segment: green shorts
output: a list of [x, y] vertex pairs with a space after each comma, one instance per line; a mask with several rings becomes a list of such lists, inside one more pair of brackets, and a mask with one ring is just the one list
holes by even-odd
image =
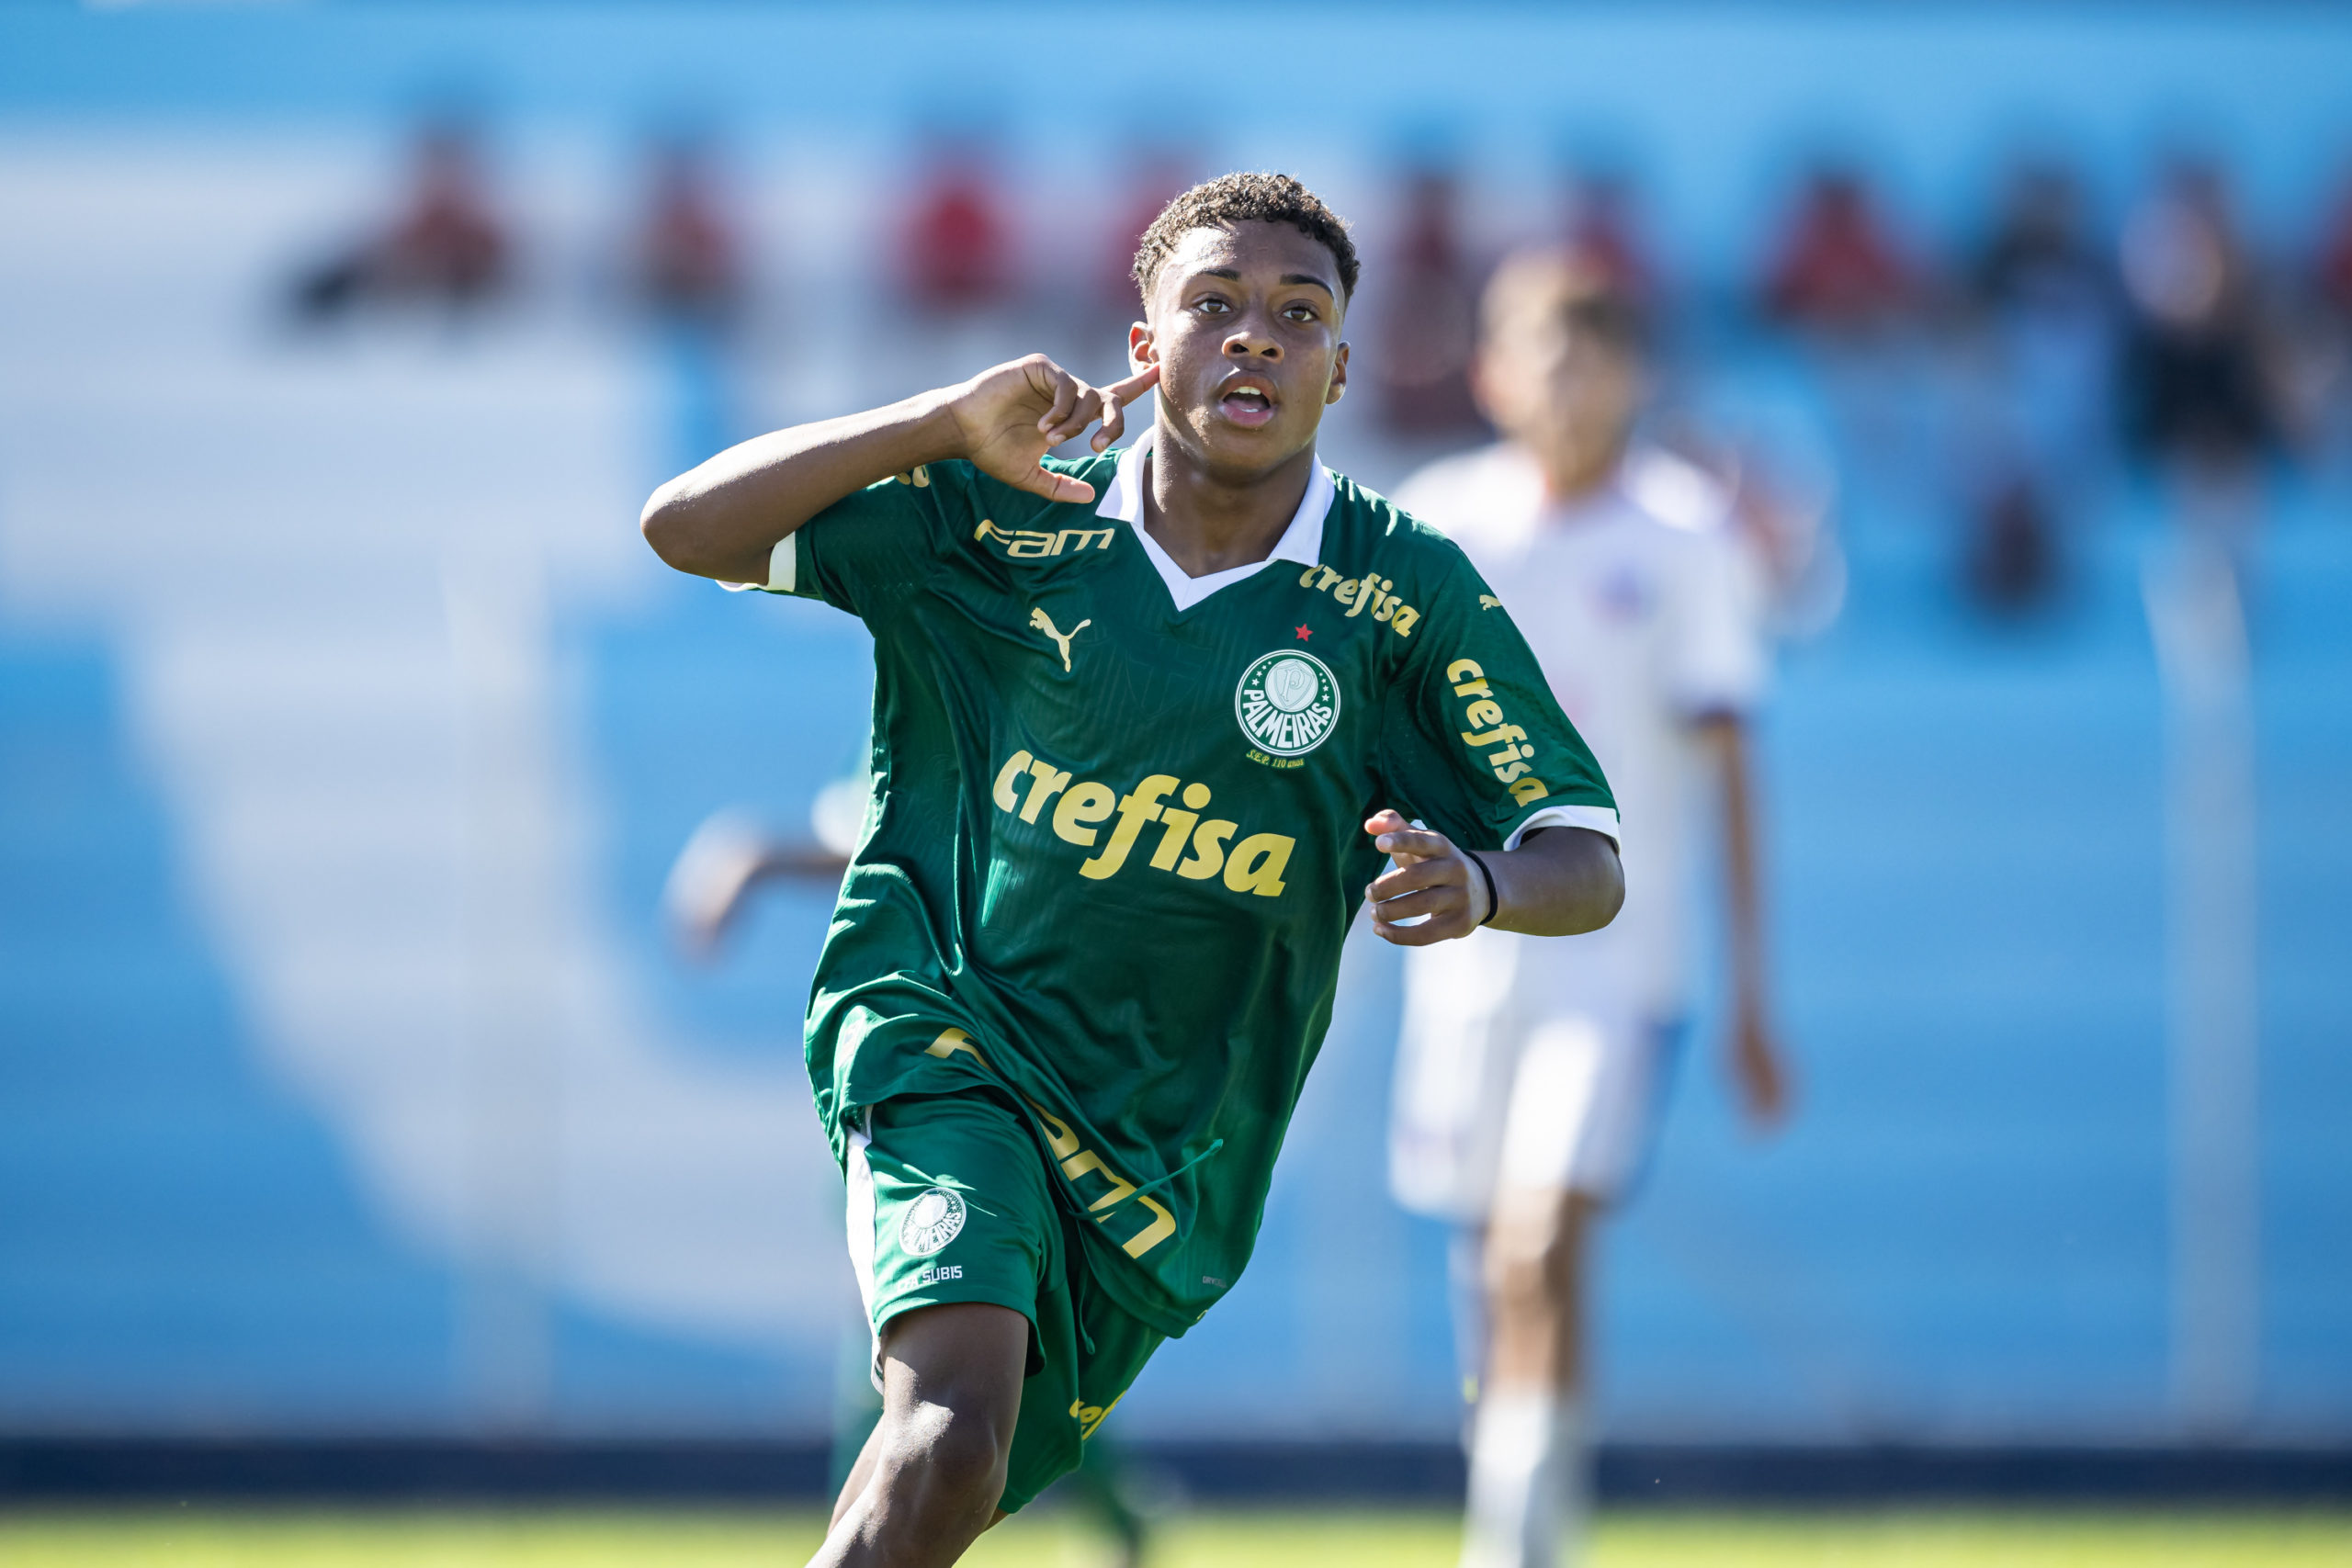
[[1032, 1325], [1027, 1371], [1001, 1508], [1015, 1511], [1080, 1462], [1083, 1442], [1120, 1400], [1165, 1336], [1114, 1305], [1091, 1280], [1076, 1225], [1048, 1184], [1045, 1149], [1024, 1116], [995, 1095], [975, 1092], [892, 1099], [865, 1111], [847, 1136], [848, 1245], [875, 1340], [875, 1377], [880, 1386], [880, 1330], [895, 1316], [916, 1308], [951, 1303], [988, 1303], [1020, 1312]]

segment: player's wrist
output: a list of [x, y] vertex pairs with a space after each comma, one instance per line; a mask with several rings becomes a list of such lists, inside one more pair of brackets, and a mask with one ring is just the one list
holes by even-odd
[[1492, 924], [1501, 912], [1502, 903], [1496, 876], [1487, 858], [1473, 851], [1456, 847], [1468, 864], [1468, 896], [1474, 928]]
[[974, 423], [970, 403], [976, 392], [976, 381], [967, 381], [910, 397], [902, 406], [906, 414], [906, 434], [917, 464], [969, 458], [972, 455]]

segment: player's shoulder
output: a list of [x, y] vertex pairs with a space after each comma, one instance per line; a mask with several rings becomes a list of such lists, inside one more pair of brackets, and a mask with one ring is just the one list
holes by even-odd
[[1351, 615], [1362, 613], [1356, 606], [1370, 605], [1370, 619], [1396, 635], [1396, 653], [1423, 645], [1413, 633], [1432, 616], [1445, 618], [1481, 600], [1498, 604], [1458, 545], [1382, 494], [1335, 472], [1330, 475], [1334, 495], [1323, 519], [1316, 562], [1300, 579], [1300, 584], [1329, 594]]
[[[935, 461], [890, 477], [884, 484], [897, 483], [942, 500], [951, 497], [984, 505], [1011, 518], [1042, 514], [1050, 510], [1083, 504], [1091, 512], [1092, 503], [1057, 502], [1008, 483], [980, 469], [967, 459], [955, 458]], [[1117, 472], [1119, 453], [1113, 452], [1067, 459], [1047, 456], [1040, 464], [1047, 470], [1091, 483], [1100, 495]]]
[[1041, 466], [1050, 471], [1080, 479], [1095, 486], [1100, 495], [1104, 485], [1116, 471], [1124, 454], [1123, 448], [1069, 458], [1047, 456], [1041, 460]]
[[1573, 503], [1551, 535], [1557, 547], [1529, 568], [1539, 575], [1556, 573], [1571, 580], [1592, 578], [1619, 582], [1629, 570], [1668, 585], [1713, 577], [1745, 547], [1730, 515], [1730, 493], [1712, 474], [1679, 456], [1636, 447], [1602, 489]]
[[1415, 471], [1396, 488], [1396, 500], [1407, 511], [1474, 550], [1483, 544], [1506, 542], [1524, 533], [1533, 523], [1544, 502], [1541, 470], [1524, 451], [1508, 443], [1496, 443], [1436, 459]]
[[1628, 452], [1622, 465], [1615, 486], [1627, 511], [1664, 540], [1690, 542], [1668, 547], [1703, 549], [1721, 546], [1731, 531], [1734, 497], [1731, 488], [1713, 472], [1679, 453], [1661, 446], [1644, 446]]
[[[880, 482], [879, 490], [906, 486], [904, 493], [937, 537], [945, 559], [992, 576], [1011, 566], [1035, 565], [1084, 549], [1109, 550], [1120, 528], [1116, 519], [1097, 514], [1097, 502], [1058, 502], [1008, 483], [959, 458], [925, 464]], [[1088, 482], [1101, 498], [1114, 480], [1118, 464], [1114, 453], [1074, 459], [1045, 458], [1046, 469]]]
[[1325, 524], [1324, 559], [1329, 563], [1364, 570], [1375, 569], [1401, 582], [1441, 582], [1476, 572], [1460, 544], [1446, 532], [1395, 500], [1333, 470], [1334, 501]]

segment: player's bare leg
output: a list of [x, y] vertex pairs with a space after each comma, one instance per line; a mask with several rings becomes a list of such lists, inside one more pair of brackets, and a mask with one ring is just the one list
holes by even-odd
[[953, 1303], [911, 1311], [886, 1325], [882, 1353], [885, 1408], [882, 1418], [843, 1487], [825, 1543], [811, 1562], [811, 1568], [941, 1568], [956, 1561], [981, 1531], [996, 1521], [1022, 1393], [1029, 1336], [1028, 1320], [1010, 1309], [981, 1303]]
[[1474, 1434], [1468, 1526], [1463, 1560], [1464, 1568], [1547, 1568], [1581, 1536], [1584, 1492], [1584, 1295], [1586, 1243], [1600, 1205], [1585, 1194], [1547, 1189], [1507, 1188], [1498, 1197], [1486, 1234], [1485, 1270], [1489, 1347]]
[[1583, 1382], [1582, 1290], [1586, 1238], [1600, 1206], [1585, 1193], [1511, 1188], [1499, 1194], [1486, 1236], [1485, 1271], [1491, 1320], [1488, 1382], [1497, 1386], [1577, 1393]]

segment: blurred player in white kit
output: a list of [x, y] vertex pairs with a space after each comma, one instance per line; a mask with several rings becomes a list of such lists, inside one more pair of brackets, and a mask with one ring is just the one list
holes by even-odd
[[1626, 1191], [1645, 1160], [1685, 998], [1693, 874], [1710, 804], [1718, 810], [1728, 929], [1730, 1064], [1745, 1108], [1759, 1125], [1777, 1122], [1786, 1102], [1786, 1076], [1768, 1015], [1745, 721], [1765, 678], [1766, 565], [1736, 527], [1727, 492], [1701, 469], [1633, 437], [1648, 384], [1637, 307], [1600, 269], [1561, 252], [1513, 255], [1498, 272], [1484, 299], [1475, 387], [1501, 444], [1430, 465], [1399, 489], [1398, 504], [1452, 536], [1508, 602], [1561, 703], [1619, 791], [1627, 898], [1614, 925], [1572, 942], [1538, 944], [1495, 930], [1408, 952], [1391, 1144], [1391, 1183], [1406, 1207], [1455, 1222], [1466, 1385], [1476, 1390], [1464, 1568], [1538, 1568], [1579, 1554], [1589, 1467], [1583, 1334], [1587, 1244], [1593, 1220]]

